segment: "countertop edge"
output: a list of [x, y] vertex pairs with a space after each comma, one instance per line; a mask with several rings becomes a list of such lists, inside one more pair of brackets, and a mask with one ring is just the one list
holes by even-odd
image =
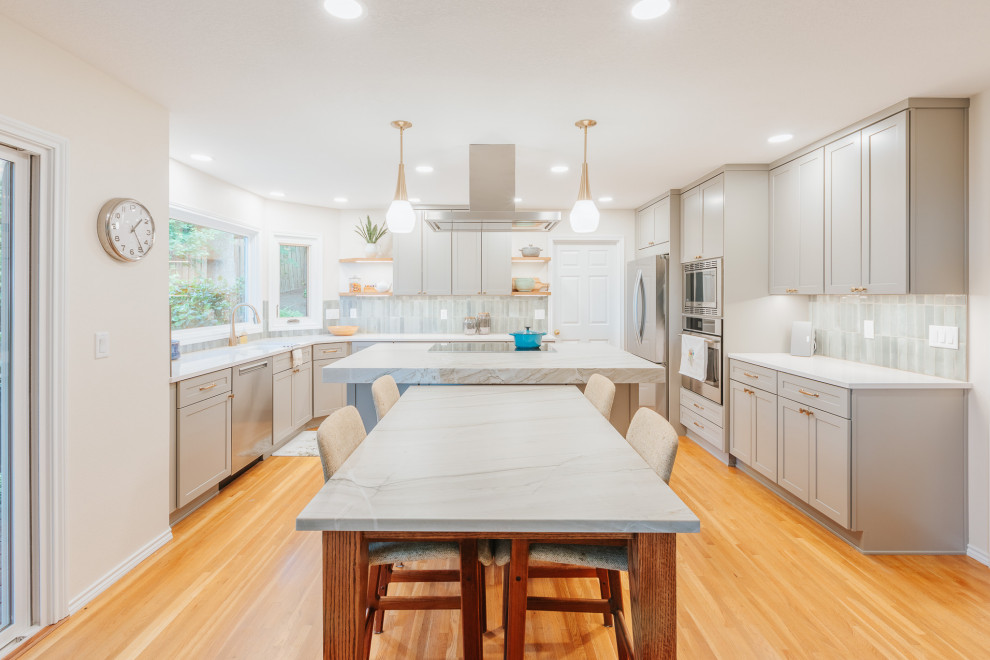
[[[295, 531], [331, 531], [453, 533], [459, 532], [466, 533], [516, 534], [535, 533], [591, 534], [666, 533], [700, 533], [700, 520], [680, 520], [657, 523], [631, 521], [620, 527], [611, 521], [584, 521], [580, 522], [552, 521], [523, 521], [515, 520], [467, 521], [463, 520], [435, 521], [418, 525], [416, 529], [411, 529], [410, 520], [391, 521], [383, 520], [372, 521], [362, 520], [327, 521], [323, 519], [298, 517], [296, 521]], [[602, 528], [610, 522], [611, 528]]]
[[920, 379], [933, 379], [928, 381], [908, 382], [886, 381], [875, 379], [870, 379], [854, 382], [844, 381], [818, 373], [812, 370], [803, 370], [781, 364], [768, 356], [762, 357], [758, 354], [746, 353], [730, 353], [727, 358], [802, 377], [847, 389], [870, 389], [874, 390], [909, 389], [923, 390], [928, 389], [935, 389], [939, 390], [954, 389], [968, 390], [972, 388], [972, 382], [960, 381], [873, 365], [817, 355], [812, 357], [853, 365], [857, 368], [889, 370], [911, 375]]

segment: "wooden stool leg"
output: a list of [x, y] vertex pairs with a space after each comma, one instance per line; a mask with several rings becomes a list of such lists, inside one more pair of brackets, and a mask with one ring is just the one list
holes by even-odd
[[[391, 564], [381, 566], [381, 570], [377, 582], [377, 593], [379, 597], [387, 596], [387, 590], [391, 580], [391, 576], [393, 568]], [[384, 611], [379, 609], [375, 612], [374, 631], [375, 634], [381, 634], [383, 630]]]
[[467, 539], [460, 542], [460, 555], [461, 617], [463, 644], [463, 654], [464, 660], [482, 660], [482, 643], [480, 625], [480, 614], [478, 580], [478, 566], [477, 539]]
[[478, 586], [480, 603], [480, 611], [481, 633], [485, 633], [489, 630], [487, 618], [487, 591], [486, 576], [487, 572], [485, 566], [479, 562], [477, 565], [478, 569]]
[[[368, 606], [367, 617], [376, 621], [378, 617], [382, 612], [379, 608], [379, 600], [378, 588], [384, 568], [382, 565], [375, 565], [370, 567], [367, 586]], [[366, 622], [363, 638], [363, 648], [365, 660], [370, 659], [370, 651], [372, 638], [371, 631], [374, 626], [369, 627]]]
[[618, 660], [628, 660], [632, 649], [632, 645], [625, 624], [625, 615], [620, 572], [611, 570], [606, 572], [610, 591], [609, 603], [615, 620], [614, 626], [616, 639]]
[[[610, 587], [608, 579], [608, 572], [604, 569], [596, 569], [600, 590], [600, 595], [603, 600], [610, 600]], [[611, 613], [603, 614], [603, 623], [605, 627], [612, 627], [613, 623], [613, 617]]]
[[503, 567], [502, 576], [502, 618], [501, 625], [506, 627], [508, 619], [509, 596], [510, 570], [508, 563]]
[[529, 541], [525, 539], [513, 539], [509, 571], [510, 582], [506, 587], [509, 593], [509, 601], [508, 614], [506, 622], [505, 649], [505, 656], [507, 660], [523, 660], [524, 656], [526, 625], [529, 548]]

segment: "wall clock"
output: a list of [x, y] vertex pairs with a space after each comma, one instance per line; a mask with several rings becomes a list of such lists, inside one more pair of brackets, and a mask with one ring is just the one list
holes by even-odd
[[153, 248], [155, 241], [155, 227], [153, 219], [146, 207], [136, 200], [127, 198], [115, 198], [105, 203], [101, 209], [97, 221], [97, 229], [101, 243], [109, 255], [123, 262], [135, 262], [141, 260]]

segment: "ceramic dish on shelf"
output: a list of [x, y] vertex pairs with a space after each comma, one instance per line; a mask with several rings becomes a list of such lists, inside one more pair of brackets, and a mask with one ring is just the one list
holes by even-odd
[[351, 336], [355, 334], [359, 327], [357, 326], [328, 326], [328, 329], [331, 334], [338, 336]]
[[534, 258], [539, 257], [541, 252], [542, 252], [542, 248], [533, 246], [531, 243], [530, 245], [526, 247], [520, 248], [521, 253], [524, 258]]
[[533, 290], [535, 282], [533, 278], [514, 278], [513, 283], [514, 289], [521, 292], [529, 292]]

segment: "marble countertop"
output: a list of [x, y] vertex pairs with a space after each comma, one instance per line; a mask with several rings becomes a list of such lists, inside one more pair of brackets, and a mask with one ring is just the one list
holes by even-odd
[[666, 376], [666, 368], [606, 344], [595, 343], [557, 342], [552, 352], [486, 353], [459, 353], [429, 352], [430, 344], [380, 344], [351, 355], [323, 368], [323, 382], [371, 383], [383, 375], [390, 374], [397, 383], [478, 385], [499, 384], [583, 384], [595, 373], [600, 373], [616, 383], [664, 383]]
[[849, 389], [971, 389], [971, 383], [878, 366], [821, 356], [800, 357], [782, 353], [730, 353], [729, 358], [746, 362], [772, 369]]
[[452, 334], [369, 334], [338, 336], [330, 334], [320, 334], [269, 338], [250, 342], [232, 347], [225, 347], [188, 353], [171, 362], [171, 372], [170, 383], [176, 382], [214, 371], [240, 365], [255, 360], [282, 353], [297, 347], [304, 347], [319, 343], [386, 342], [430, 342], [479, 341], [513, 341], [509, 334], [476, 335]]
[[298, 516], [296, 530], [545, 533], [687, 533], [700, 531], [700, 520], [578, 390], [568, 386], [483, 386], [449, 388], [411, 387]]

